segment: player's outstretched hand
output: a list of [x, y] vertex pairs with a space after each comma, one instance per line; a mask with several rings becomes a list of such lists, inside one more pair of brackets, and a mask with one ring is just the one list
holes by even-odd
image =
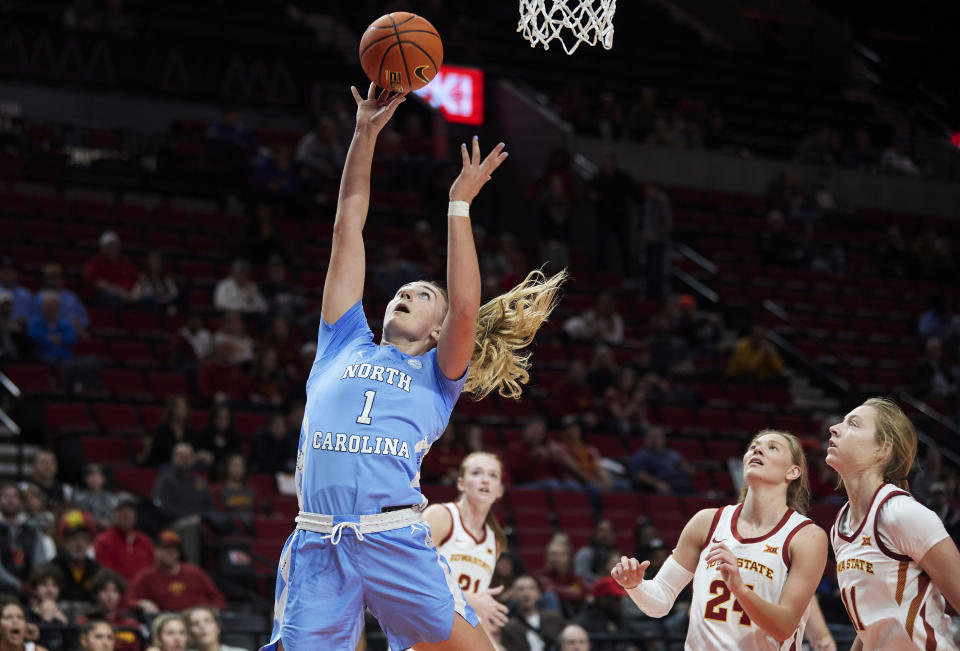
[[501, 142], [481, 162], [481, 153], [478, 139], [476, 135], [472, 140], [472, 150], [468, 151], [468, 144], [461, 144], [461, 150], [463, 169], [450, 188], [449, 197], [450, 201], [463, 201], [471, 203], [485, 183], [490, 180], [492, 174], [507, 157], [508, 153], [504, 151], [505, 144]]
[[620, 561], [611, 569], [611, 575], [619, 585], [625, 589], [632, 589], [643, 583], [645, 570], [651, 565], [649, 561], [638, 562], [636, 558], [629, 558], [623, 555]]
[[366, 99], [363, 99], [355, 86], [350, 88], [357, 105], [356, 127], [358, 131], [369, 130], [374, 134], [379, 133], [392, 116], [399, 105], [406, 99], [405, 94], [397, 93], [391, 95], [388, 90], [383, 90], [378, 96], [376, 92], [376, 85], [372, 82], [369, 87]]
[[471, 604], [478, 617], [483, 623], [492, 625], [496, 630], [507, 624], [509, 611], [506, 605], [496, 600], [495, 595], [501, 594], [505, 586], [499, 586], [495, 588], [488, 588], [474, 595]]
[[743, 589], [744, 585], [741, 579], [736, 557], [730, 549], [723, 543], [714, 543], [709, 549], [705, 559], [708, 564], [716, 563], [723, 580], [734, 594], [738, 594]]

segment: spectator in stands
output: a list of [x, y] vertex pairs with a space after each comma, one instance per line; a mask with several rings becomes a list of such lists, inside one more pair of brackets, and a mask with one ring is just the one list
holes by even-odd
[[955, 540], [960, 536], [960, 509], [950, 502], [945, 482], [935, 482], [930, 487], [928, 497], [924, 504], [932, 510], [943, 523], [945, 528], [952, 538]]
[[12, 311], [12, 318], [17, 321], [25, 328], [30, 316], [37, 309], [34, 295], [27, 289], [18, 283], [18, 271], [13, 258], [4, 255], [0, 260], [0, 290], [6, 290], [11, 294], [13, 306]]
[[220, 641], [221, 628], [217, 613], [214, 609], [208, 606], [197, 606], [190, 609], [185, 615], [188, 626], [192, 647], [198, 651], [248, 651], [241, 648], [223, 644]]
[[[639, 201], [639, 194], [633, 180], [618, 167], [614, 153], [607, 152], [599, 160], [599, 172], [590, 181], [587, 193], [594, 209], [596, 250], [596, 267], [611, 271], [618, 270], [629, 276], [631, 257], [630, 249], [633, 234], [630, 228], [630, 217], [632, 209]], [[617, 255], [609, 256], [609, 246], [612, 239]]]
[[93, 577], [102, 567], [88, 555], [97, 529], [91, 514], [75, 509], [67, 510], [61, 517], [58, 527], [60, 544], [57, 557], [51, 562], [62, 571], [64, 578], [61, 594], [64, 601], [73, 602], [92, 602], [91, 582]]
[[234, 346], [226, 341], [220, 341], [214, 348], [212, 356], [201, 364], [197, 372], [197, 386], [198, 394], [207, 401], [216, 401], [225, 398], [235, 403], [239, 403], [248, 400], [250, 393], [250, 381], [243, 368], [233, 362]]
[[882, 152], [880, 159], [880, 167], [885, 172], [904, 176], [915, 177], [923, 176], [923, 172], [906, 152], [904, 146], [898, 142], [894, 142]]
[[[942, 457], [939, 447], [934, 445], [927, 448], [919, 469], [910, 480], [910, 493], [920, 502], [926, 505], [932, 485], [940, 481], [943, 468]], [[843, 418], [839, 418], [828, 423], [839, 422]]]
[[716, 314], [705, 314], [698, 311], [696, 299], [691, 294], [683, 294], [671, 301], [670, 308], [673, 314], [673, 322], [676, 333], [693, 353], [703, 352], [715, 350], [721, 335], [719, 321]]
[[292, 154], [290, 146], [284, 143], [278, 143], [271, 149], [261, 148], [255, 158], [253, 165], [253, 183], [262, 192], [269, 196], [280, 197], [295, 194], [299, 189], [299, 176], [293, 164]]
[[40, 293], [39, 300], [41, 307], [39, 314], [30, 318], [27, 330], [35, 355], [47, 362], [57, 362], [73, 358], [73, 350], [78, 340], [77, 331], [69, 321], [59, 316], [61, 310], [59, 294], [49, 290], [45, 290]]
[[57, 477], [58, 473], [58, 461], [54, 453], [48, 450], [40, 450], [34, 455], [32, 467], [32, 481], [42, 489], [46, 495], [50, 507], [55, 510], [67, 503], [73, 498], [73, 489], [70, 485], [60, 482]]
[[284, 403], [291, 390], [291, 382], [286, 370], [281, 366], [278, 350], [270, 345], [261, 348], [256, 358], [251, 377], [252, 389], [250, 400], [255, 403], [273, 406], [279, 406]]
[[558, 612], [538, 609], [541, 592], [536, 580], [528, 575], [520, 575], [513, 581], [510, 591], [514, 606], [510, 612], [510, 619], [501, 630], [501, 641], [504, 647], [510, 651], [542, 651], [549, 648], [560, 633], [566, 622]]
[[286, 259], [283, 237], [277, 232], [274, 223], [274, 215], [275, 209], [273, 205], [264, 201], [253, 203], [251, 218], [249, 225], [240, 245], [238, 258], [258, 266], [264, 264], [271, 256], [279, 256]]
[[647, 429], [643, 447], [634, 454], [629, 463], [629, 473], [638, 489], [651, 490], [661, 494], [684, 494], [692, 492], [691, 479], [695, 472], [680, 452], [667, 448], [665, 432], [661, 426], [652, 426]]
[[131, 261], [120, 253], [120, 240], [115, 231], [107, 230], [100, 237], [100, 252], [87, 261], [83, 269], [83, 279], [88, 288], [95, 290], [98, 302], [103, 306], [114, 307], [135, 302], [139, 299], [135, 288], [140, 274]]
[[214, 307], [223, 311], [234, 311], [244, 313], [261, 313], [266, 311], [268, 306], [251, 275], [251, 267], [249, 261], [242, 259], [235, 259], [231, 267], [231, 274], [217, 283], [214, 295]]
[[191, 442], [196, 440], [196, 434], [190, 423], [190, 405], [186, 396], [178, 394], [167, 396], [163, 421], [156, 428], [147, 438], [144, 449], [137, 461], [143, 465], [150, 467], [158, 467], [169, 462], [175, 445], [181, 442]]
[[943, 296], [937, 295], [933, 295], [927, 299], [927, 309], [919, 316], [917, 324], [917, 334], [925, 340], [930, 337], [937, 337], [943, 340], [950, 337], [950, 320], [945, 311], [945, 300]]
[[251, 443], [250, 457], [258, 472], [265, 473], [292, 472], [297, 454], [298, 437], [288, 430], [285, 416], [282, 412], [276, 411], [271, 414], [266, 427], [255, 433]]
[[590, 651], [591, 648], [589, 635], [585, 629], [579, 625], [575, 624], [570, 624], [563, 629], [558, 639], [560, 651]]
[[25, 612], [20, 603], [12, 599], [0, 600], [0, 647], [7, 651], [48, 651], [46, 647], [25, 641], [28, 629]]
[[753, 324], [749, 334], [739, 340], [736, 344], [729, 359], [725, 374], [729, 378], [754, 379], [763, 382], [780, 377], [785, 365], [775, 346], [767, 338], [765, 325], [758, 321]]
[[544, 190], [538, 201], [537, 213], [538, 225], [538, 235], [540, 242], [539, 252], [540, 258], [548, 263], [549, 273], [557, 273], [562, 269], [570, 266], [569, 244], [572, 236], [571, 232], [573, 216], [573, 208], [572, 197], [560, 176], [551, 176], [548, 181]]
[[175, 365], [180, 366], [194, 367], [199, 363], [205, 360], [212, 352], [212, 335], [206, 327], [201, 313], [194, 311], [189, 314], [184, 324], [178, 331], [173, 347], [174, 361]]
[[957, 390], [957, 379], [955, 371], [943, 361], [943, 348], [941, 340], [937, 337], [928, 337], [925, 343], [925, 354], [914, 365], [911, 375], [910, 383], [912, 392], [920, 398], [936, 398], [943, 399], [954, 395]]
[[599, 398], [603, 396], [607, 388], [615, 384], [619, 376], [619, 366], [611, 348], [606, 345], [598, 345], [594, 350], [587, 376], [587, 381], [595, 396]]
[[239, 311], [228, 311], [223, 316], [220, 327], [213, 338], [213, 345], [215, 349], [222, 344], [229, 346], [231, 351], [230, 358], [231, 363], [236, 364], [246, 365], [252, 362], [254, 358], [254, 342], [247, 332], [243, 317]]
[[55, 517], [49, 506], [46, 494], [40, 487], [32, 483], [27, 483], [22, 486], [21, 492], [27, 523], [48, 536], [53, 533]]
[[604, 395], [604, 403], [608, 428], [613, 429], [624, 435], [630, 435], [642, 430], [646, 419], [645, 388], [638, 383], [635, 370], [630, 365], [621, 369], [618, 381], [615, 386], [608, 387]]
[[142, 644], [142, 637], [140, 624], [127, 610], [121, 610], [123, 595], [126, 588], [126, 583], [120, 575], [108, 569], [103, 569], [92, 578], [91, 589], [94, 595], [94, 608], [92, 612], [79, 618], [77, 624], [83, 627], [92, 621], [101, 620], [108, 623], [114, 630], [116, 651], [140, 651]]
[[[48, 290], [58, 294], [60, 301], [60, 310], [59, 317], [66, 320], [72, 324], [79, 338], [84, 339], [89, 337], [90, 320], [87, 312], [82, 302], [76, 293], [64, 286], [64, 277], [61, 265], [56, 262], [49, 262], [42, 268], [41, 292]], [[41, 304], [36, 300], [31, 313], [31, 317], [42, 314]]]
[[3, 565], [0, 569], [0, 591], [8, 594], [19, 595], [25, 593], [28, 578], [33, 569], [47, 562], [51, 557], [45, 547], [42, 533], [31, 525], [27, 524], [19, 489], [13, 484], [0, 485], [0, 561]]
[[793, 234], [788, 229], [782, 212], [774, 210], [768, 214], [765, 227], [760, 242], [760, 255], [764, 263], [779, 266], [789, 266], [804, 262], [804, 253]]
[[165, 270], [162, 254], [155, 250], [148, 253], [145, 267], [140, 275], [135, 288], [134, 293], [144, 302], [158, 307], [172, 314], [177, 312], [177, 301], [179, 294], [179, 288], [170, 274]]
[[37, 627], [39, 634], [33, 641], [46, 647], [52, 651], [73, 649], [75, 624], [74, 617], [64, 613], [64, 607], [58, 602], [64, 577], [60, 569], [52, 563], [36, 567], [31, 574], [30, 581], [32, 596], [30, 606], [25, 613], [28, 623]]
[[334, 121], [327, 116], [316, 122], [313, 128], [300, 139], [295, 150], [294, 158], [308, 187], [316, 189], [325, 189], [339, 178], [346, 156], [346, 149], [338, 137]]
[[88, 620], [80, 629], [80, 648], [84, 651], [139, 651], [139, 643], [136, 647], [122, 646], [113, 628], [109, 623], [102, 620]]
[[5, 289], [0, 289], [0, 363], [20, 357], [21, 351], [25, 351], [27, 339], [25, 333], [25, 327], [23, 323], [13, 317], [14, 302], [12, 293]]
[[500, 600], [507, 600], [513, 597], [513, 591], [508, 589], [513, 585], [516, 578], [525, 572], [522, 562], [510, 551], [506, 551], [501, 553], [496, 562], [490, 584], [489, 588], [496, 588], [502, 586], [508, 590], [500, 595]]
[[803, 164], [818, 165], [833, 165], [837, 163], [838, 151], [836, 145], [836, 139], [832, 129], [828, 126], [824, 125], [817, 128], [815, 132], [809, 136], [800, 144], [795, 157], [796, 161]]
[[[277, 314], [272, 318], [269, 328], [263, 338], [263, 346], [275, 348], [279, 357], [278, 362], [280, 369], [287, 374], [288, 379], [296, 377], [300, 361], [302, 338], [299, 330], [291, 326], [291, 319], [283, 314]], [[309, 360], [312, 367], [313, 356]]]
[[666, 279], [670, 265], [669, 256], [672, 241], [673, 221], [672, 205], [666, 191], [648, 182], [644, 187], [644, 199], [642, 209], [642, 236], [644, 247], [646, 294], [648, 300], [659, 301], [663, 299]]
[[574, 414], [586, 422], [595, 423], [596, 419], [594, 412], [594, 396], [590, 385], [587, 381], [586, 366], [579, 358], [573, 357], [568, 362], [566, 374], [561, 381], [551, 389], [549, 402], [550, 416], [556, 420], [569, 413]]
[[615, 345], [623, 342], [624, 332], [623, 318], [618, 314], [612, 296], [608, 293], [601, 293], [595, 302], [594, 306], [581, 314], [569, 318], [564, 324], [564, 330], [573, 340]]
[[916, 272], [923, 277], [934, 280], [938, 280], [948, 273], [952, 272], [954, 268], [948, 237], [939, 234], [931, 228], [926, 228], [914, 242], [912, 249], [913, 261]]
[[154, 565], [155, 556], [154, 546], [149, 537], [137, 529], [137, 508], [138, 500], [130, 494], [120, 494], [113, 511], [112, 526], [97, 536], [94, 542], [94, 552], [96, 560], [103, 566], [115, 572], [125, 579], [130, 580], [139, 572]]
[[223, 595], [205, 572], [194, 564], [180, 561], [181, 545], [180, 537], [172, 530], [164, 530], [159, 534], [156, 549], [156, 563], [154, 567], [143, 570], [128, 585], [123, 601], [128, 607], [140, 610], [143, 614], [152, 615], [162, 611], [180, 611], [197, 605], [208, 605], [223, 611], [226, 605]]
[[227, 403], [216, 404], [212, 410], [206, 427], [194, 440], [196, 460], [198, 465], [206, 469], [211, 476], [215, 476], [222, 462], [228, 455], [240, 452], [242, 446], [235, 428], [233, 411]]
[[648, 558], [649, 551], [652, 549], [654, 541], [659, 541], [659, 534], [655, 526], [650, 519], [644, 516], [638, 516], [635, 523], [634, 532], [634, 545], [636, 552], [635, 556], [639, 557]]
[[252, 131], [242, 123], [238, 111], [229, 107], [223, 109], [218, 119], [211, 123], [204, 134], [207, 139], [230, 147], [225, 153], [234, 154], [240, 154], [245, 156], [244, 160], [258, 150], [259, 145], [256, 137]]
[[606, 575], [605, 563], [611, 552], [618, 551], [616, 532], [611, 521], [606, 519], [602, 519], [597, 522], [592, 538], [589, 543], [578, 550], [574, 557], [574, 571], [588, 582], [592, 583], [602, 576]]
[[110, 525], [118, 500], [117, 496], [111, 491], [106, 489], [106, 477], [100, 464], [90, 463], [84, 467], [84, 488], [77, 491], [74, 502], [76, 507], [91, 514], [100, 530], [105, 529]]
[[159, 475], [154, 491], [155, 502], [162, 516], [177, 535], [178, 547], [180, 536], [184, 538], [184, 555], [187, 560], [195, 563], [200, 561], [201, 553], [202, 518], [213, 511], [213, 501], [209, 485], [203, 477], [194, 474], [195, 457], [194, 448], [190, 443], [182, 442], [175, 445], [172, 457], [172, 466]]
[[256, 510], [257, 496], [247, 481], [247, 465], [245, 456], [239, 452], [227, 455], [218, 471], [219, 482], [213, 485], [211, 489], [217, 511], [226, 515], [233, 519], [239, 519], [252, 523]]
[[560, 611], [568, 617], [579, 610], [588, 592], [588, 586], [585, 580], [574, 572], [572, 560], [573, 552], [567, 535], [560, 533], [554, 535], [546, 549], [545, 567], [537, 578], [546, 599], [540, 603], [543, 607], [550, 605], [552, 610]]
[[[513, 440], [508, 444], [505, 458], [509, 475], [516, 486], [563, 488], [570, 487], [559, 479], [562, 469], [556, 458], [558, 445], [547, 440], [547, 423], [542, 417], [536, 416], [528, 421], [523, 430], [521, 440]], [[578, 488], [577, 484], [572, 485]]]
[[288, 278], [287, 267], [282, 256], [275, 254], [268, 258], [266, 272], [266, 278], [260, 286], [261, 293], [268, 305], [268, 313], [275, 315], [274, 319], [289, 317], [299, 314], [306, 306], [306, 300], [301, 286], [293, 282]]
[[185, 619], [178, 613], [162, 613], [154, 620], [151, 628], [150, 647], [149, 651], [187, 651], [188, 635]]
[[668, 312], [660, 311], [651, 318], [651, 329], [646, 342], [650, 358], [648, 371], [663, 377], [667, 377], [680, 370], [689, 358], [690, 351], [676, 334], [673, 323]]
[[[599, 578], [593, 585], [591, 589], [592, 600], [587, 602], [573, 621], [580, 626], [590, 635], [623, 634], [628, 632], [623, 616], [624, 605], [623, 600], [628, 594], [611, 576], [607, 575]], [[629, 643], [621, 642], [610, 647], [617, 651], [625, 651], [634, 647]]]

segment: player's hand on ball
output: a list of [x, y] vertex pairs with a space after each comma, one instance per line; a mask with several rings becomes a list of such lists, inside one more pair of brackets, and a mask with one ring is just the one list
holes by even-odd
[[715, 562], [723, 580], [731, 591], [736, 595], [745, 587], [741, 579], [736, 557], [730, 549], [723, 543], [715, 543], [709, 548], [708, 553], [705, 559], [708, 564]]
[[499, 586], [495, 588], [488, 588], [476, 594], [473, 599], [471, 604], [481, 621], [486, 624], [488, 623], [497, 629], [505, 625], [508, 620], [508, 607], [496, 600], [495, 596], [503, 592], [504, 586]]
[[620, 586], [626, 589], [633, 589], [643, 582], [645, 570], [651, 565], [649, 561], [638, 562], [636, 558], [629, 558], [623, 555], [620, 561], [611, 569], [611, 575]]
[[472, 141], [472, 149], [468, 150], [468, 144], [461, 144], [461, 150], [463, 169], [450, 188], [449, 199], [453, 201], [464, 201], [470, 204], [484, 184], [489, 181], [494, 170], [498, 168], [508, 155], [504, 150], [505, 144], [500, 142], [481, 162], [481, 153], [478, 139], [475, 135]]
[[392, 95], [385, 89], [377, 96], [375, 83], [370, 83], [366, 99], [362, 98], [356, 87], [352, 86], [351, 91], [357, 104], [356, 127], [358, 131], [371, 130], [374, 134], [379, 133], [392, 116], [399, 105], [406, 99], [405, 94], [396, 93]]

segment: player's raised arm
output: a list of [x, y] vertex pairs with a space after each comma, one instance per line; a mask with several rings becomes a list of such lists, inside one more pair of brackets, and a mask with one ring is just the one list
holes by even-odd
[[377, 95], [375, 85], [371, 83], [365, 100], [354, 87], [350, 87], [357, 105], [356, 129], [347, 154], [341, 180], [329, 265], [324, 286], [321, 315], [325, 322], [332, 324], [362, 297], [365, 272], [365, 256], [362, 232], [369, 206], [371, 167], [377, 136], [405, 97], [401, 95], [390, 95], [386, 90]]
[[447, 378], [454, 379], [460, 378], [466, 370], [474, 349], [478, 314], [481, 301], [481, 279], [469, 214], [469, 206], [479, 191], [507, 156], [503, 142], [496, 146], [486, 158], [482, 160], [478, 139], [474, 136], [470, 150], [466, 144], [461, 145], [463, 169], [451, 187], [449, 195], [447, 269], [448, 310], [442, 326], [437, 346], [437, 361], [441, 370]]

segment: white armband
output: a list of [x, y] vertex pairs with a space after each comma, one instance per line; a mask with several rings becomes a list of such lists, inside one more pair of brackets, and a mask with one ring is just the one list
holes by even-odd
[[627, 590], [629, 596], [646, 615], [657, 618], [662, 617], [669, 613], [679, 592], [693, 579], [694, 574], [681, 566], [671, 555], [664, 563], [657, 575], [651, 580], [645, 580], [637, 587]]
[[450, 201], [448, 207], [448, 215], [453, 216], [466, 217], [470, 216], [469, 210], [470, 204], [465, 201]]

